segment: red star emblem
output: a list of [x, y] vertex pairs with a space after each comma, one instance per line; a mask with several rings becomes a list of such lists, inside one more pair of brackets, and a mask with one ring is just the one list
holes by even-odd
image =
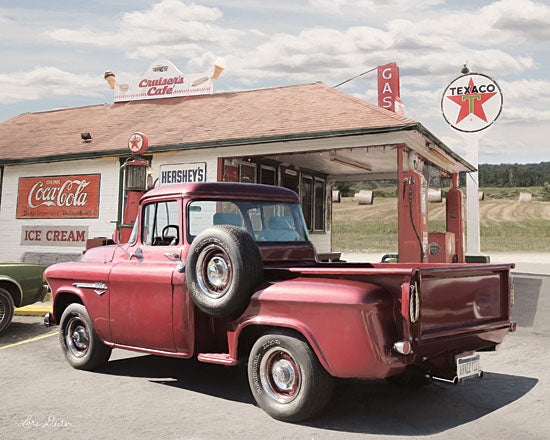
[[466, 88], [466, 93], [462, 95], [450, 96], [446, 96], [461, 107], [457, 118], [456, 125], [472, 113], [487, 123], [487, 119], [482, 104], [494, 96], [497, 92], [492, 92], [482, 93], [478, 92], [477, 87], [475, 86], [472, 78], [471, 77], [468, 86], [463, 88]]
[[138, 151], [141, 147], [141, 138], [138, 136], [134, 135], [130, 140], [131, 147], [129, 148], [133, 151]]

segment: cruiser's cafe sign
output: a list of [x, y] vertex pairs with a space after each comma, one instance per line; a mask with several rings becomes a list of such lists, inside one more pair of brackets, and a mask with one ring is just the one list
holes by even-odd
[[175, 67], [174, 64], [167, 60], [160, 60], [155, 62], [139, 77], [126, 81], [116, 82], [115, 89], [114, 102], [119, 102], [174, 97], [209, 94], [213, 94], [213, 78], [209, 73], [193, 74], [185, 74]]
[[25, 177], [19, 179], [18, 191], [17, 218], [45, 219], [50, 218], [98, 218], [99, 202], [100, 175], [95, 173], [90, 175], [51, 176], [39, 177]]

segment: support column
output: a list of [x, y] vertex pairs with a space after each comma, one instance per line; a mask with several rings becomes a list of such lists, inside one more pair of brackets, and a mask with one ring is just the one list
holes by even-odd
[[[479, 204], [479, 195], [478, 172], [466, 173], [466, 193], [467, 203], [466, 207], [467, 211], [467, 229], [466, 233], [467, 243], [467, 254], [476, 256], [481, 254], [480, 245], [480, 227]], [[468, 160], [477, 170], [478, 166], [478, 140], [477, 136], [471, 136], [467, 138], [468, 142]]]

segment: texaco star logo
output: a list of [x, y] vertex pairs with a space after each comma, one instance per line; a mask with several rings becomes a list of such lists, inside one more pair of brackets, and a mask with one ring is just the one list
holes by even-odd
[[502, 95], [498, 86], [490, 77], [480, 74], [468, 74], [455, 79], [446, 89], [443, 95], [441, 105], [444, 118], [452, 127], [460, 131], [467, 132], [475, 132], [480, 131], [488, 127], [497, 119], [500, 114], [502, 106]]
[[143, 133], [137, 132], [130, 137], [128, 143], [128, 147], [131, 152], [135, 154], [140, 154], [144, 152], [147, 148], [148, 144], [147, 137]]

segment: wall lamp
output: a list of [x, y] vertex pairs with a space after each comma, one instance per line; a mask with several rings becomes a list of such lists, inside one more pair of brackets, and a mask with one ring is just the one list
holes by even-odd
[[91, 134], [88, 132], [83, 132], [82, 134], [81, 132], [81, 137], [84, 142], [91, 142], [92, 140]]

